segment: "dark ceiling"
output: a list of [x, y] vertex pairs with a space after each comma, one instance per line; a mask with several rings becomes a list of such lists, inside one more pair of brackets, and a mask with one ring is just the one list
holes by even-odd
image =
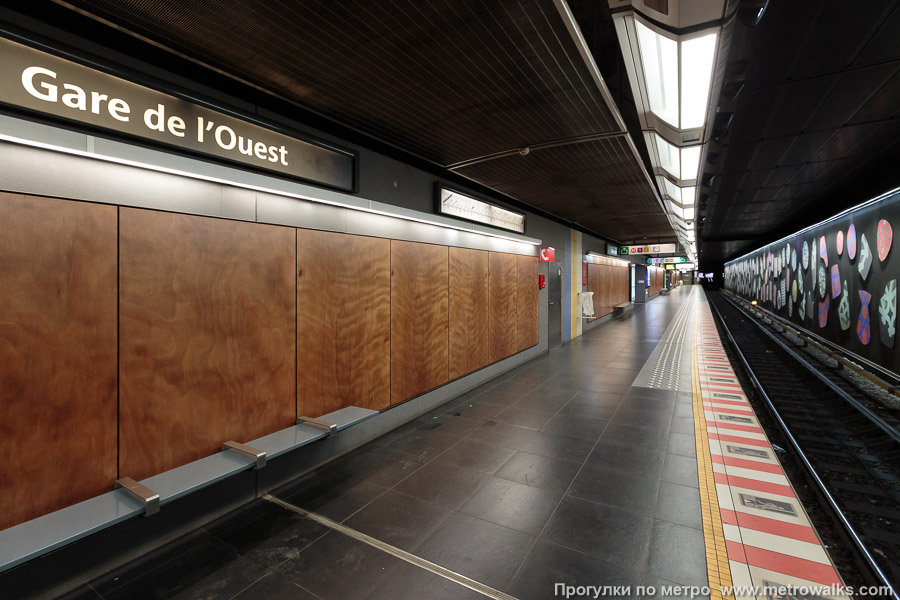
[[701, 191], [700, 261], [716, 262], [729, 259], [900, 185], [900, 170], [896, 165], [900, 150], [900, 8], [897, 2], [858, 2], [850, 0], [801, 2], [771, 0], [760, 22], [753, 28], [737, 22], [729, 58], [728, 73], [719, 107], [719, 130], [715, 132], [704, 173], [715, 178]]
[[627, 141], [626, 130], [597, 85], [565, 19], [553, 1], [399, 0], [391, 3], [342, 0], [225, 0], [73, 0], [58, 2], [164, 48], [228, 74], [356, 130], [615, 241], [676, 241], [641, 161]]

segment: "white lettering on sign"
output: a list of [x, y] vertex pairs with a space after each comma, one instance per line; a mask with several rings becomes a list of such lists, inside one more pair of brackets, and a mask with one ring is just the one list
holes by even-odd
[[[29, 66], [22, 71], [21, 82], [28, 94], [41, 101], [52, 103], [60, 103], [67, 108], [99, 115], [104, 110], [114, 119], [123, 122], [130, 122], [131, 108], [126, 101], [95, 90], [87, 91], [74, 83], [63, 83], [61, 96], [56, 72], [39, 66]], [[198, 115], [197, 120], [197, 142], [205, 142], [205, 133], [211, 131], [216, 145], [227, 151], [237, 150], [240, 154], [262, 161], [288, 166], [288, 149], [283, 145], [279, 146], [271, 145], [246, 137], [227, 125], [217, 125]], [[167, 106], [160, 103], [143, 111], [143, 124], [147, 129], [179, 138], [186, 137], [187, 122], [179, 115], [167, 115]]]

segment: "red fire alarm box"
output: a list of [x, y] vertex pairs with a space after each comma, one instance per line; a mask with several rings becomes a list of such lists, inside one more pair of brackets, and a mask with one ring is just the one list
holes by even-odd
[[545, 288], [546, 283], [544, 274], [539, 274], [539, 282], [538, 280], [539, 288], [537, 289], [541, 290]]
[[541, 247], [539, 257], [540, 262], [551, 262], [555, 261], [555, 248], [551, 247]]

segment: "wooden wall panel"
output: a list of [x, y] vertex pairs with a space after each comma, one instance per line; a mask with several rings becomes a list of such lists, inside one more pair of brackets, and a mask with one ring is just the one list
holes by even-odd
[[116, 232], [116, 207], [0, 193], [0, 318], [0, 522], [0, 530], [111, 490], [116, 476]]
[[446, 383], [449, 378], [449, 301], [448, 297], [449, 255], [447, 247], [420, 243], [391, 240], [391, 403], [396, 404]]
[[496, 362], [513, 354], [517, 351], [517, 267], [516, 255], [512, 254], [490, 252], [490, 300], [489, 304], [490, 324], [490, 362]]
[[390, 405], [390, 240], [320, 231], [298, 230], [297, 337], [297, 414], [316, 417], [350, 405], [382, 411]]
[[449, 250], [449, 379], [455, 379], [485, 366], [490, 363], [488, 326], [489, 322], [488, 308], [489, 304], [489, 252], [483, 251], [452, 247]]
[[219, 451], [222, 442], [232, 439], [243, 442], [293, 424], [296, 410], [296, 284], [293, 272], [296, 264], [296, 229], [136, 209], [120, 208], [120, 440], [119, 475], [141, 479]]
[[538, 262], [538, 258], [534, 256], [526, 256], [518, 255], [516, 259], [517, 277], [517, 343], [516, 352], [524, 350], [539, 343], [539, 317]]

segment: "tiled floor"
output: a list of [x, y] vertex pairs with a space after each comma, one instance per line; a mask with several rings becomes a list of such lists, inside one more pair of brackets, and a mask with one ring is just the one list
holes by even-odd
[[[521, 599], [554, 597], [554, 584], [591, 585], [706, 585], [706, 569], [689, 392], [630, 387], [689, 292], [685, 289], [635, 307], [631, 314], [610, 322], [388, 434], [306, 477], [292, 489], [278, 491], [275, 496]], [[129, 566], [96, 581], [72, 598], [235, 598], [246, 599], [313, 598], [340, 600], [387, 598], [484, 598], [480, 594], [262, 499]]]

